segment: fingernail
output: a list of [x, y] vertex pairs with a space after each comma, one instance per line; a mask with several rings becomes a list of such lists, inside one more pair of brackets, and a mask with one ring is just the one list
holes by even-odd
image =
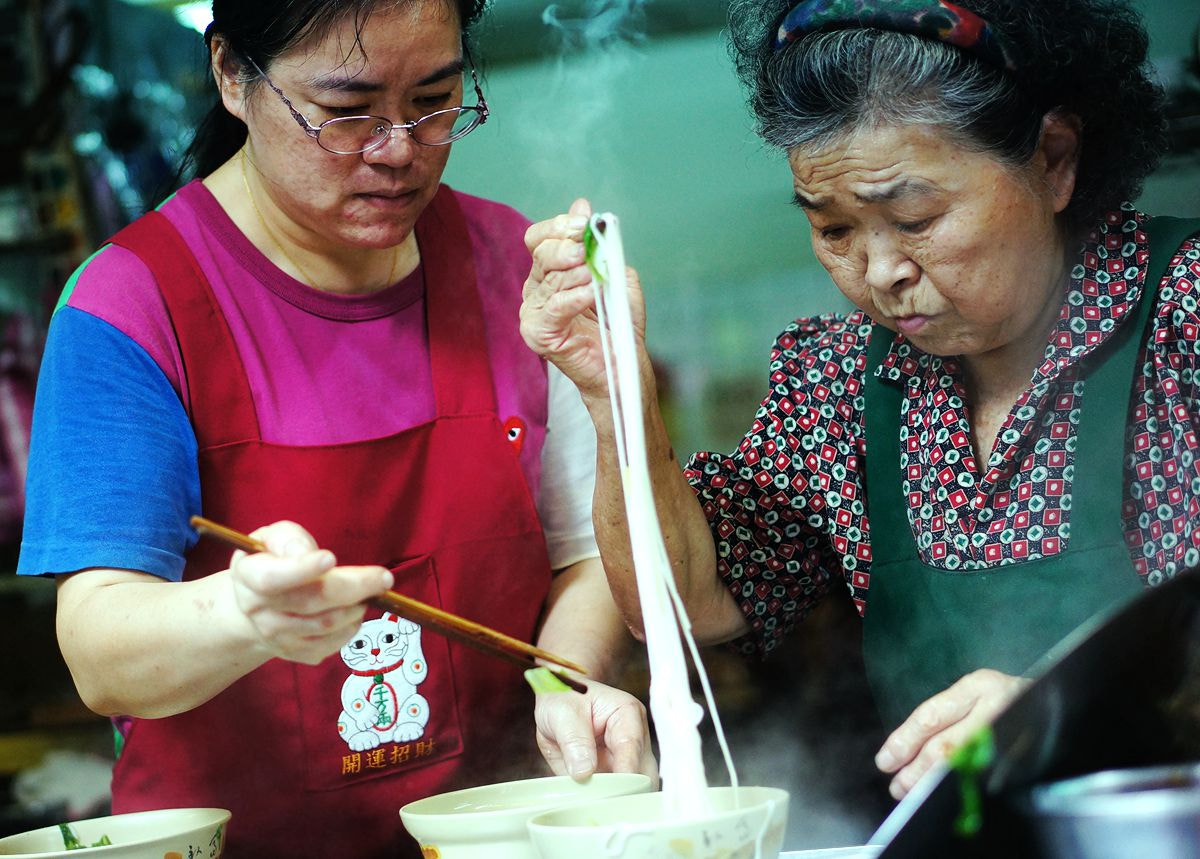
[[323, 550], [320, 554], [318, 561], [320, 567], [326, 570], [332, 569], [336, 564], [336, 558], [333, 553], [327, 550]]
[[591, 761], [589, 755], [583, 749], [572, 749], [567, 757], [567, 767], [569, 775], [573, 778], [578, 779], [586, 776], [590, 774], [592, 767]]
[[581, 246], [575, 246], [571, 248], [569, 256], [570, 259], [576, 261], [582, 261], [585, 257], [585, 249]]
[[883, 771], [887, 771], [895, 765], [895, 758], [887, 748], [882, 748], [875, 757], [875, 764], [877, 768]]
[[575, 231], [582, 231], [588, 224], [588, 218], [581, 215], [578, 215], [569, 217], [567, 224], [568, 228]]
[[381, 576], [381, 583], [384, 590], [391, 589], [394, 583], [394, 576], [392, 572], [387, 570], [384, 570]]

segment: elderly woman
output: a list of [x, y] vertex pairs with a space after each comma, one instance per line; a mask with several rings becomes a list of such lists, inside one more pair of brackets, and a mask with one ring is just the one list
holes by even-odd
[[[932, 763], [1010, 701], [1031, 665], [1079, 622], [1200, 563], [1200, 465], [1197, 461], [1200, 244], [1180, 221], [1147, 217], [1129, 205], [1165, 145], [1160, 94], [1144, 71], [1147, 37], [1127, 6], [1098, 0], [971, 0], [968, 8], [922, 0], [740, 0], [731, 10], [733, 50], [765, 140], [788, 154], [796, 205], [805, 214], [815, 255], [857, 311], [797, 320], [783, 331], [772, 350], [767, 394], [736, 452], [697, 454], [681, 473], [654, 406], [656, 381], [643, 355], [649, 453], [659, 513], [680, 586], [697, 631], [711, 642], [739, 639], [745, 651], [765, 653], [840, 581], [864, 617], [866, 667], [890, 736], [875, 760], [901, 797]], [[576, 381], [601, 439], [595, 518], [610, 583], [630, 625], [640, 622], [614, 459], [612, 420], [579, 234], [589, 205], [579, 200], [568, 214], [534, 226], [526, 236], [535, 258], [523, 305], [524, 339]], [[643, 320], [637, 280], [629, 298]]]

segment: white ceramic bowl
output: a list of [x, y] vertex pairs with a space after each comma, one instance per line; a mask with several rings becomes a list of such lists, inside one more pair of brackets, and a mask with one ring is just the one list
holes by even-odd
[[662, 792], [623, 797], [546, 812], [533, 817], [528, 824], [532, 841], [542, 859], [645, 859], [675, 855], [692, 859], [778, 859], [786, 829], [788, 793], [781, 789], [765, 787], [742, 787], [736, 790], [729, 787], [712, 787], [707, 790], [713, 812], [695, 820], [663, 820]]
[[419, 842], [426, 854], [444, 859], [537, 859], [526, 825], [530, 817], [549, 809], [650, 791], [650, 777], [638, 774], [596, 773], [584, 784], [565, 776], [538, 778], [488, 785], [440, 794], [409, 803], [399, 810], [404, 827]]
[[229, 810], [214, 808], [179, 808], [130, 813], [70, 822], [70, 827], [82, 844], [93, 844], [107, 834], [112, 846], [66, 850], [60, 827], [54, 825], [0, 839], [0, 856], [10, 859], [83, 859], [100, 855], [107, 859], [166, 859], [173, 856], [183, 857], [196, 856], [215, 859], [223, 850], [226, 825], [232, 815]]

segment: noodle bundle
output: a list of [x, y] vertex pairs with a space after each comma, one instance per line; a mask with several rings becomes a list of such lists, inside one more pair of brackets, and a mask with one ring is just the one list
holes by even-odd
[[733, 788], [738, 784], [707, 676], [691, 632], [691, 625], [675, 585], [654, 502], [647, 459], [635, 336], [628, 300], [624, 253], [618, 218], [610, 213], [593, 214], [584, 238], [588, 264], [592, 272], [597, 316], [607, 375], [632, 555], [643, 619], [650, 672], [650, 710], [658, 743], [664, 814], [667, 819], [697, 819], [712, 814], [702, 756], [699, 726], [704, 711], [692, 697], [684, 641], [701, 684]]

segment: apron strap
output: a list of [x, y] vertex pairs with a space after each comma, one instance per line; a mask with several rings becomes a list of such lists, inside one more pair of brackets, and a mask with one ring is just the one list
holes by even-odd
[[497, 410], [482, 307], [477, 286], [471, 239], [463, 213], [453, 192], [443, 184], [417, 222], [415, 229], [426, 277], [426, 309], [431, 368], [438, 416], [492, 412]]
[[[917, 553], [907, 513], [909, 500], [904, 496], [899, 468], [899, 430], [904, 398], [903, 387], [873, 376], [876, 368], [884, 363], [896, 334], [878, 323], [874, 323], [868, 344], [866, 370], [869, 376], [865, 381], [864, 433], [866, 438], [866, 479], [867, 517], [871, 539], [872, 567], [885, 561], [917, 558]], [[906, 539], [876, 540], [874, 534], [905, 535]]]
[[[1088, 452], [1092, 460], [1083, 467], [1077, 465], [1072, 483], [1071, 542], [1076, 550], [1087, 550], [1112, 543], [1117, 536], [1123, 541], [1122, 512], [1124, 501], [1127, 422], [1133, 406], [1134, 380], [1143, 368], [1137, 359], [1149, 337], [1160, 285], [1177, 250], [1184, 240], [1200, 229], [1200, 221], [1171, 218], [1154, 218], [1147, 221], [1143, 229], [1148, 239], [1148, 254], [1144, 261], [1146, 271], [1137, 306], [1129, 312], [1106, 346], [1085, 360], [1083, 374], [1085, 382], [1081, 419], [1077, 431], [1076, 450]], [[1108, 404], [1122, 404], [1123, 410], [1114, 415]]]
[[[1077, 469], [1072, 485], [1071, 541], [1074, 549], [1087, 549], [1111, 542], [1120, 529], [1124, 481], [1111, 479], [1113, 474], [1124, 474], [1126, 421], [1132, 396], [1132, 373], [1140, 371], [1135, 361], [1151, 322], [1159, 285], [1177, 249], [1186, 238], [1200, 231], [1200, 220], [1159, 217], [1148, 220], [1144, 228], [1149, 240], [1148, 267], [1139, 302], [1107, 344], [1085, 362], [1086, 395], [1077, 435], [1077, 449], [1091, 451], [1093, 465]], [[909, 539], [872, 543], [873, 563], [918, 558], [908, 516], [909, 505], [901, 490], [902, 477], [899, 473], [899, 431], [904, 395], [902, 387], [882, 379], [872, 378], [866, 399], [867, 473], [868, 516], [872, 533], [906, 535]], [[884, 362], [896, 335], [876, 322], [870, 337], [866, 366], [869, 373]], [[1113, 420], [1106, 403], [1125, 403], [1120, 420]]]
[[[232, 335], [207, 280], [194, 256], [171, 221], [158, 211], [151, 211], [117, 233], [109, 242], [135, 253], [149, 269], [159, 288], [180, 350], [184, 377], [180, 383], [188, 395], [190, 414], [202, 416], [200, 421], [193, 420], [198, 444], [201, 449], [260, 437], [258, 420], [248, 381]], [[204, 336], [187, 336], [195, 332], [204, 332]]]

